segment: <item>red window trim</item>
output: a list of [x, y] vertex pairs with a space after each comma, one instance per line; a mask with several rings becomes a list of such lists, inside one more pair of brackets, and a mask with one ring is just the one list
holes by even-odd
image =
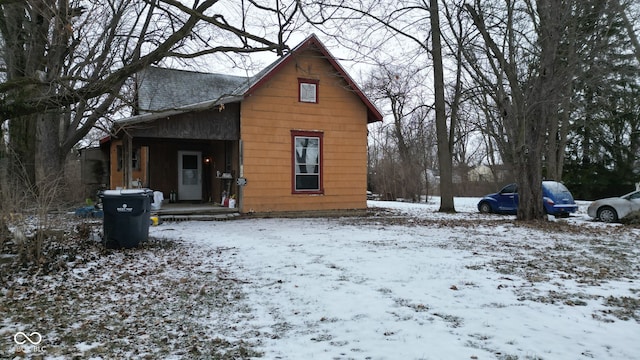
[[[324, 133], [320, 131], [291, 130], [291, 194], [314, 195], [320, 195], [324, 194], [323, 178], [324, 178], [323, 174], [324, 162], [323, 155], [324, 151], [323, 146], [323, 137]], [[319, 156], [319, 190], [296, 190], [296, 172], [295, 141], [296, 137], [315, 137], [319, 138], [320, 153]]]
[[[315, 104], [319, 103], [319, 81], [318, 79], [298, 78], [298, 101], [302, 103], [311, 104]], [[302, 101], [301, 96], [301, 84], [315, 84], [316, 86], [316, 95], [315, 102], [306, 101]]]

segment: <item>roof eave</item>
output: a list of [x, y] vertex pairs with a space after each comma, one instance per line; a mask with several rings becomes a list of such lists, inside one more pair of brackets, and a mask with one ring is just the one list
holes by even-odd
[[141, 123], [152, 121], [162, 118], [186, 113], [194, 111], [200, 111], [209, 109], [216, 106], [241, 101], [244, 96], [231, 96], [224, 98], [192, 104], [173, 109], [157, 112], [143, 114], [134, 116], [127, 118], [116, 120], [116, 125], [120, 127], [120, 128]]
[[375, 113], [368, 109], [367, 114], [367, 122], [368, 124], [382, 121], [383, 119], [383, 117], [377, 109]]

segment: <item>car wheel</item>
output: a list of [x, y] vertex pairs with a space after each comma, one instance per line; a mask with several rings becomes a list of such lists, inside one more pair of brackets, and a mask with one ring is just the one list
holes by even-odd
[[597, 213], [598, 217], [601, 221], [609, 223], [618, 221], [618, 215], [616, 211], [616, 210], [611, 207], [607, 206], [600, 208]]
[[492, 211], [490, 204], [486, 202], [484, 202], [479, 206], [480, 213], [486, 214], [491, 213], [491, 209]]

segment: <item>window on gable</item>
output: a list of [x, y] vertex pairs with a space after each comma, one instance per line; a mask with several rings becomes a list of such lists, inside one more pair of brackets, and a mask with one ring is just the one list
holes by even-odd
[[322, 176], [322, 132], [312, 132], [292, 131], [293, 163], [293, 180], [292, 189], [293, 193], [319, 194], [323, 193]]
[[309, 103], [318, 103], [318, 89], [319, 81], [312, 79], [298, 79], [299, 83], [299, 101]]

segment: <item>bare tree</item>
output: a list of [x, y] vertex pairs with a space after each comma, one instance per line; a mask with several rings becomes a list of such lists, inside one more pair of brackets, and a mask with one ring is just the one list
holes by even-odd
[[[432, 46], [431, 53], [433, 59], [435, 104], [436, 129], [438, 145], [438, 155], [440, 174], [440, 185], [441, 197], [440, 212], [455, 212], [453, 196], [453, 177], [452, 154], [452, 147], [453, 139], [450, 137], [447, 125], [446, 112], [446, 104], [444, 86], [444, 74], [442, 54], [441, 36], [439, 14], [438, 0], [430, 0], [430, 6], [429, 10]], [[453, 129], [455, 125], [452, 118], [451, 128]]]
[[[630, 2], [518, 0], [510, 0], [502, 2], [476, 1], [474, 5], [468, 4], [464, 6], [477, 33], [464, 47], [465, 69], [479, 88], [474, 99], [485, 116], [479, 120], [488, 146], [495, 146], [496, 151], [488, 149], [489, 154], [498, 153], [505, 163], [514, 166], [514, 181], [521, 183], [521, 190], [537, 187], [540, 177], [562, 180], [569, 141], [580, 141], [585, 149], [590, 147], [591, 131], [598, 127], [582, 125], [591, 123], [604, 109], [601, 105], [586, 111], [588, 103], [597, 102], [603, 106], [606, 93], [617, 94], [629, 63], [625, 58], [635, 47], [620, 48], [619, 28], [625, 28], [633, 45], [633, 31], [624, 17], [633, 7]], [[546, 216], [536, 207], [540, 196], [537, 189], [533, 192], [521, 193], [521, 199], [530, 197], [530, 201], [521, 201], [518, 217], [524, 219], [538, 219]], [[578, 128], [584, 129], [579, 137], [569, 135]], [[631, 83], [626, 92], [633, 93], [635, 86]], [[578, 144], [570, 144], [574, 150]]]
[[265, 51], [281, 53], [286, 50], [285, 42], [296, 25], [298, 6], [296, 2], [277, 1], [271, 8], [252, 0], [241, 2], [214, 0], [197, 1], [191, 7], [174, 0], [147, 2], [129, 0], [109, 0], [105, 2], [28, 0], [0, 3], [0, 60], [5, 67], [0, 90], [0, 113], [4, 120], [9, 120], [9, 145], [14, 147], [21, 161], [30, 167], [29, 176], [33, 183], [60, 173], [63, 161], [73, 146], [89, 132], [99, 119], [111, 117], [119, 105], [127, 101], [120, 90], [131, 75], [149, 65], [170, 59], [181, 61], [213, 54], [233, 55]]
[[[614, 15], [622, 20], [622, 24], [627, 33], [633, 48], [633, 52], [638, 62], [640, 62], [640, 41], [634, 25], [638, 23], [637, 19], [640, 14], [640, 10], [636, 2], [634, 9], [632, 6], [632, 2], [628, 1], [621, 3], [620, 0], [612, 0], [611, 2], [612, 6], [611, 7]], [[633, 12], [635, 9], [636, 13], [636, 17], [635, 21], [629, 18], [628, 14]]]
[[381, 129], [384, 136], [394, 142], [377, 141], [373, 147], [384, 147], [384, 151], [380, 151], [378, 155], [374, 154], [371, 160], [376, 161], [376, 166], [371, 166], [374, 173], [372, 181], [377, 187], [377, 191], [387, 194], [388, 198], [400, 197], [414, 201], [419, 201], [422, 195], [428, 195], [426, 175], [430, 165], [429, 138], [432, 129], [428, 120], [430, 108], [424, 105], [423, 90], [421, 85], [424, 81], [421, 69], [385, 64], [381, 64], [370, 72], [369, 79], [365, 82], [364, 89], [379, 105], [388, 110], [392, 121]]
[[[504, 164], [511, 169], [512, 180], [520, 184], [520, 207], [517, 217], [522, 220], [547, 219], [540, 199], [542, 195], [541, 182], [544, 177], [562, 181], [571, 131], [584, 108], [577, 101], [583, 89], [576, 89], [578, 79], [586, 77], [585, 69], [603, 60], [603, 51], [612, 51], [607, 39], [622, 24], [631, 41], [623, 56], [632, 51], [637, 55], [637, 32], [634, 20], [639, 9], [633, 1], [619, 0], [613, 2], [566, 0], [478, 0], [471, 2], [456, 0], [441, 1], [403, 0], [392, 4], [369, 1], [350, 2], [323, 0], [310, 0], [312, 7], [304, 9], [305, 15], [320, 25], [322, 29], [362, 55], [395, 52], [387, 55], [391, 58], [402, 58], [407, 66], [419, 63], [426, 67], [424, 59], [433, 60], [433, 65], [438, 64], [436, 50], [440, 48], [445, 58], [442, 77], [434, 65], [434, 104], [441, 104], [438, 99], [445, 98], [444, 126], [438, 128], [439, 152], [449, 158], [453, 164], [466, 165], [475, 154], [485, 154], [490, 165]], [[476, 132], [481, 135], [486, 149], [469, 148]], [[357, 39], [349, 38], [351, 32], [335, 30], [346, 24], [358, 34]], [[433, 24], [438, 20], [433, 11], [446, 17], [446, 22]], [[439, 46], [436, 38], [439, 31], [443, 42]], [[406, 57], [408, 47], [414, 49], [413, 55]], [[445, 162], [444, 187], [448, 178]], [[600, 85], [591, 84], [601, 91]]]
[[514, 163], [515, 180], [520, 184], [518, 218], [522, 220], [545, 219], [544, 210], [540, 201], [542, 197], [541, 187], [543, 158], [547, 161], [547, 172], [553, 177], [560, 178], [568, 130], [569, 106], [576, 66], [576, 47], [579, 40], [574, 19], [591, 6], [583, 2], [539, 0], [535, 2], [525, 1], [523, 7], [519, 7], [519, 1], [505, 1], [502, 14], [496, 14], [496, 8], [485, 2], [476, 1], [474, 5], [465, 5], [482, 41], [488, 67], [492, 71], [488, 77], [476, 62], [477, 54], [465, 53], [471, 68], [475, 70], [474, 77], [489, 93], [501, 118], [501, 126], [505, 128], [506, 141], [500, 146], [509, 147], [501, 152]]
[[[132, 75], [150, 65], [172, 62], [187, 62], [197, 58], [214, 56], [213, 63], [242, 54], [265, 51], [281, 54], [287, 50], [285, 43], [297, 25], [298, 5], [296, 1], [278, 0], [271, 8], [253, 0], [236, 1], [210, 0], [195, 1], [191, 7], [175, 0], [141, 1], [125, 0], [88, 1], [84, 0], [27, 0], [0, 2], [0, 114], [2, 118], [0, 148], [0, 237], [6, 229], [7, 214], [26, 209], [22, 205], [36, 206], [40, 221], [46, 226], [46, 214], [60, 190], [64, 162], [74, 146], [101, 120], [109, 120], [122, 115], [121, 107], [130, 103], [128, 88], [124, 86]], [[37, 257], [43, 240], [38, 238], [33, 245]]]

